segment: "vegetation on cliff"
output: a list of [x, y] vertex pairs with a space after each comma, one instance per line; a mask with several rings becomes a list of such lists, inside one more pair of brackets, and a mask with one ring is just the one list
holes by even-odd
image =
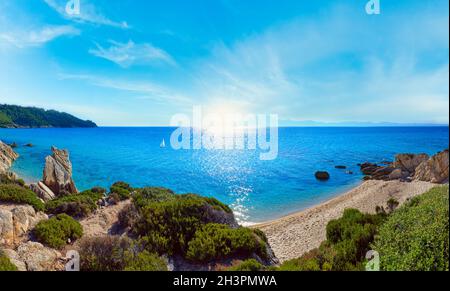
[[7, 256], [0, 250], [0, 271], [16, 271], [18, 270], [16, 266], [13, 264], [11, 262]]
[[449, 201], [448, 186], [441, 187], [437, 187], [426, 193], [413, 199], [408, 203], [393, 213], [386, 222], [379, 228], [379, 234], [376, 238], [372, 247], [380, 253], [380, 265], [383, 270], [390, 271], [394, 270], [421, 271], [449, 271]]
[[165, 261], [156, 254], [143, 250], [136, 242], [126, 237], [110, 236], [89, 238], [82, 241], [80, 247], [80, 255], [83, 259], [81, 262], [81, 269], [84, 271], [167, 271], [167, 266]]
[[20, 204], [27, 204], [32, 206], [37, 211], [44, 211], [45, 206], [43, 202], [39, 199], [35, 193], [28, 189], [16, 184], [0, 184], [0, 202]]
[[61, 214], [63, 213], [71, 216], [75, 218], [83, 218], [91, 214], [98, 206], [97, 201], [105, 196], [101, 193], [95, 192], [97, 190], [94, 188], [93, 190], [89, 190], [75, 194], [69, 194], [55, 199], [50, 201], [46, 205], [46, 212], [50, 214]]
[[267, 258], [266, 243], [255, 231], [245, 228], [238, 228], [230, 208], [213, 198], [206, 198], [193, 194], [177, 195], [168, 189], [160, 188], [144, 188], [137, 191], [134, 197], [134, 205], [139, 217], [132, 229], [135, 234], [139, 236], [140, 240], [147, 250], [161, 254], [180, 255], [189, 260], [196, 262], [208, 262], [238, 255], [248, 259], [254, 253], [263, 259]]
[[347, 209], [340, 219], [330, 221], [327, 226], [327, 240], [317, 249], [313, 250], [299, 258], [285, 262], [280, 266], [280, 270], [311, 271], [339, 271], [360, 270], [364, 269], [365, 254], [370, 250], [370, 244], [374, 239], [378, 227], [382, 224], [385, 219], [385, 214], [369, 215], [371, 214], [364, 214], [355, 209]]
[[83, 233], [83, 229], [80, 223], [69, 216], [65, 214], [59, 214], [47, 220], [42, 221], [37, 224], [33, 231], [33, 235], [34, 234], [38, 241], [52, 248], [60, 248], [64, 246], [70, 241], [74, 241], [82, 237]]
[[[434, 188], [426, 193], [414, 198], [398, 209], [391, 211], [389, 215], [383, 212], [376, 215], [364, 214], [354, 209], [347, 209], [342, 218], [328, 222], [327, 228], [327, 240], [317, 249], [311, 251], [299, 258], [284, 262], [278, 269], [284, 271], [350, 271], [364, 270], [366, 262], [365, 255], [370, 249], [378, 252], [380, 256], [380, 268], [384, 270], [407, 271], [449, 271], [449, 190], [448, 185]], [[399, 203], [391, 203], [393, 208]]]
[[79, 127], [83, 128], [88, 127], [96, 127], [96, 124], [91, 121], [85, 121], [75, 117], [67, 113], [60, 112], [53, 110], [45, 110], [40, 108], [30, 107], [25, 107], [13, 105], [0, 105], [0, 127], [7, 127], [11, 128], [22, 127], [30, 127], [34, 128], [39, 127], [51, 127], [72, 128]]

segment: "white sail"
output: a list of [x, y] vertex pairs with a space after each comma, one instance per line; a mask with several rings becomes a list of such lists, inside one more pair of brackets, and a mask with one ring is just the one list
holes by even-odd
[[166, 147], [165, 140], [166, 139], [163, 139], [160, 145], [161, 148], [165, 148]]

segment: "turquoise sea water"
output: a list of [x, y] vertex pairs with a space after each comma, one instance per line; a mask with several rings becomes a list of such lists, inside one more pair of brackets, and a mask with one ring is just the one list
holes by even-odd
[[[20, 145], [16, 150], [21, 156], [14, 165], [13, 170], [29, 181], [41, 179], [45, 156], [49, 155], [51, 145], [69, 149], [74, 169], [74, 178], [77, 185], [81, 190], [97, 186], [107, 187], [119, 180], [127, 181], [136, 187], [145, 186], [162, 186], [170, 188], [179, 193], [196, 193], [207, 196], [212, 196], [232, 206], [240, 222], [258, 222], [279, 217], [312, 206], [330, 198], [360, 183], [362, 177], [357, 164], [365, 161], [378, 162], [385, 160], [392, 160], [396, 153], [405, 152], [433, 154], [449, 146], [449, 131], [448, 127], [374, 127], [370, 128], [279, 128], [279, 154], [277, 159], [272, 161], [260, 161], [258, 151], [244, 150], [221, 151], [213, 150], [186, 150], [176, 151], [168, 147], [161, 149], [160, 144], [163, 138], [168, 141], [173, 128], [104, 128], [82, 129], [0, 129], [0, 140], [10, 143], [15, 142]], [[330, 171], [331, 179], [326, 182], [318, 182], [313, 175], [318, 170]], [[336, 165], [345, 165], [355, 174], [351, 175], [342, 170], [335, 169]], [[23, 146], [29, 142], [35, 146], [31, 148]]]

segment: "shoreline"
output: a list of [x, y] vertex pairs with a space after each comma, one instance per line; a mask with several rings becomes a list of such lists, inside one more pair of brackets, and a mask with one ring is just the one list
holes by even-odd
[[420, 195], [434, 187], [440, 185], [427, 182], [423, 182], [415, 181], [411, 182], [389, 181], [370, 180], [362, 183], [358, 186], [344, 193], [312, 207], [280, 218], [248, 226], [252, 228], [262, 230], [266, 235], [277, 257], [281, 262], [300, 257], [304, 254], [320, 246], [321, 243], [326, 240], [326, 226], [330, 220], [339, 218], [345, 209], [350, 208], [355, 208], [363, 212], [371, 213], [375, 213], [376, 206], [386, 206], [387, 201], [391, 198], [395, 198], [401, 205], [411, 198]]

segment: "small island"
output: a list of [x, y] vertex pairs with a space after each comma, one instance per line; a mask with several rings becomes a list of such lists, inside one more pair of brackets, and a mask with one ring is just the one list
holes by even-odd
[[51, 127], [60, 128], [93, 128], [98, 126], [95, 123], [89, 120], [82, 120], [70, 114], [53, 110], [46, 110], [41, 108], [31, 107], [25, 107], [14, 105], [8, 105], [4, 104], [0, 106], [0, 128], [47, 128]]

